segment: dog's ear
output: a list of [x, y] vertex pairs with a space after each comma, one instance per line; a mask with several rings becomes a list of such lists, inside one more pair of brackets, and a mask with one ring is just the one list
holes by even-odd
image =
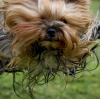
[[16, 1], [12, 0], [4, 0], [6, 6], [7, 4], [7, 7], [5, 7], [5, 12], [6, 10], [5, 15], [5, 22], [7, 26], [11, 28], [12, 27], [20, 23], [24, 22], [31, 21], [36, 14], [37, 16], [37, 13], [33, 10], [33, 11], [30, 9], [35, 9], [34, 8], [36, 4], [35, 2], [37, 2], [37, 0], [14, 0]]

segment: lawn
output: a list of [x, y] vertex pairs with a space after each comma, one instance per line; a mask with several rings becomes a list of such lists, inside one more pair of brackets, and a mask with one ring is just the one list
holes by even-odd
[[[34, 91], [36, 99], [100, 99], [100, 65], [98, 68], [92, 71], [86, 71], [82, 73], [81, 73], [73, 79], [74, 78], [69, 78], [69, 80], [68, 81], [68, 77], [65, 77], [61, 75], [63, 74], [59, 74], [59, 76], [57, 76], [55, 80], [45, 85], [37, 86], [35, 88], [35, 93]], [[0, 76], [0, 99], [29, 99], [26, 93], [23, 92], [20, 96], [24, 98], [17, 97], [13, 91], [12, 82], [12, 76], [13, 78], [12, 74], [4, 74]], [[91, 7], [92, 11], [95, 13], [97, 8], [100, 4], [100, 0], [93, 0]], [[95, 62], [91, 62], [89, 65], [89, 67], [94, 68]], [[19, 73], [17, 77], [19, 80], [21, 77], [21, 76]], [[99, 51], [98, 50], [98, 54], [100, 54]], [[19, 88], [20, 87], [16, 88], [19, 89]]]

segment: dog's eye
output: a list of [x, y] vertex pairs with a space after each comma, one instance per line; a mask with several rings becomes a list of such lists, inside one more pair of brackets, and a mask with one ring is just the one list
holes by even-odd
[[59, 19], [64, 23], [67, 24], [68, 23], [66, 19], [62, 18], [63, 19]]

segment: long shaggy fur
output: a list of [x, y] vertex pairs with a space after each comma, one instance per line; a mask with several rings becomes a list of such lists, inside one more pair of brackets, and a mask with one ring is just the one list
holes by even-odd
[[[44, 75], [44, 79], [46, 83], [47, 82], [52, 79], [52, 77], [60, 71], [61, 71], [65, 74], [75, 75], [77, 71], [81, 70], [85, 68], [87, 56], [91, 53], [91, 45], [94, 44], [98, 44], [98, 42], [93, 40], [87, 39], [83, 40], [83, 36], [88, 32], [88, 28], [92, 21], [89, 9], [90, 0], [14, 0], [4, 0], [4, 10], [3, 8], [5, 20], [4, 21], [5, 26], [4, 28], [9, 36], [10, 41], [9, 45], [10, 51], [10, 60], [8, 64], [7, 65], [8, 68], [12, 68], [14, 67], [22, 69], [27, 70], [29, 75], [30, 81], [33, 82], [37, 83], [39, 81], [40, 77]], [[53, 40], [48, 40], [47, 35], [47, 28], [52, 27], [57, 29], [57, 32]]]

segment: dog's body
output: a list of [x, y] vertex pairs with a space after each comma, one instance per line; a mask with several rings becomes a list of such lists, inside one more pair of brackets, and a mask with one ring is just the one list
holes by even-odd
[[[89, 6], [90, 0], [15, 0], [17, 1], [11, 0], [5, 0], [4, 5], [5, 9], [4, 7], [5, 12], [4, 13], [5, 19], [4, 19], [6, 35], [2, 36], [0, 42], [0, 46], [7, 45], [4, 49], [0, 48], [1, 51], [3, 55], [0, 55], [6, 59], [7, 57], [7, 61], [5, 64], [10, 68], [14, 67], [28, 70], [31, 74], [32, 72], [32, 79], [35, 77], [39, 76], [42, 74], [47, 76], [51, 76], [59, 71], [61, 71], [65, 73], [66, 74], [71, 73], [75, 74], [75, 71], [79, 68], [84, 68], [86, 57], [89, 55], [90, 51], [89, 46], [94, 42], [87, 39], [88, 40], [83, 40], [82, 38], [88, 30], [88, 27], [91, 23], [91, 16], [89, 10]], [[7, 43], [2, 43], [2, 42], [6, 42]]]

